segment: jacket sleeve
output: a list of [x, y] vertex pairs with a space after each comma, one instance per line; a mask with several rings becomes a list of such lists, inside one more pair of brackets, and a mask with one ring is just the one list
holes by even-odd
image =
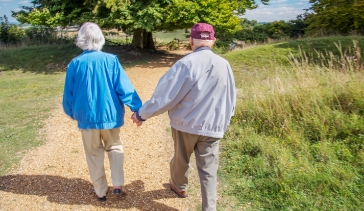
[[114, 80], [114, 84], [115, 90], [118, 96], [121, 101], [122, 102], [129, 107], [132, 112], [137, 112], [142, 105], [142, 102], [140, 98], [132, 84], [121, 65], [118, 59], [116, 58], [115, 57], [114, 71], [115, 75]]
[[228, 63], [228, 67], [230, 76], [231, 83], [230, 84], [231, 88], [230, 88], [231, 90], [230, 95], [232, 106], [231, 117], [234, 116], [235, 112], [237, 97], [237, 91], [235, 83], [235, 81], [232, 69], [230, 65]]
[[73, 119], [73, 113], [72, 109], [73, 97], [74, 79], [74, 72], [72, 63], [71, 62], [68, 66], [66, 73], [66, 75], [64, 87], [63, 99], [62, 103], [63, 107], [65, 113]]
[[192, 77], [190, 76], [190, 72], [188, 67], [184, 63], [179, 61], [172, 66], [162, 77], [159, 81], [155, 90], [150, 100], [147, 101], [139, 110], [138, 114], [141, 118], [145, 120], [154, 116], [156, 116], [165, 112], [176, 106], [187, 94], [191, 89], [193, 85]]

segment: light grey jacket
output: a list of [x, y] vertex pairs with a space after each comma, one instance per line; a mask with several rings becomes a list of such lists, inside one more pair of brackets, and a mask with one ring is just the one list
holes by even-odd
[[236, 102], [236, 89], [232, 70], [227, 60], [215, 54], [208, 47], [200, 47], [190, 54], [181, 59], [172, 66], [159, 81], [157, 86], [151, 99], [144, 104], [137, 113], [137, 117], [144, 120], [163, 113], [169, 111], [170, 122], [171, 126], [177, 130], [193, 134], [218, 138], [222, 138], [227, 128], [234, 113]]

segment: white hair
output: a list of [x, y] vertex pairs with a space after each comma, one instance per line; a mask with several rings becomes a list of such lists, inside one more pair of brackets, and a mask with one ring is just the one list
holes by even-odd
[[211, 48], [212, 48], [212, 47], [214, 44], [215, 40], [211, 40], [195, 39], [193, 37], [193, 45], [197, 47], [196, 48], [203, 46], [205, 46]]
[[100, 51], [105, 43], [105, 39], [103, 34], [100, 28], [97, 24], [90, 22], [85, 22], [78, 31], [78, 35], [77, 35], [75, 43], [76, 45], [77, 46], [83, 50], [87, 50], [89, 51], [96, 50]]

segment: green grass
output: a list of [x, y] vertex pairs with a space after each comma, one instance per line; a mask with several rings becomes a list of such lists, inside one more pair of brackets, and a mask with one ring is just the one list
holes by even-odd
[[60, 104], [60, 99], [62, 92], [66, 67], [71, 58], [82, 52], [80, 50], [70, 45], [56, 46], [58, 45], [48, 45], [46, 46], [37, 46], [29, 47], [0, 49], [0, 55], [1, 59], [0, 64], [0, 132], [0, 148], [2, 149], [0, 155], [0, 175], [5, 174], [9, 168], [18, 162], [22, 157], [26, 151], [43, 143], [44, 141], [42, 137], [38, 135], [38, 130], [43, 126], [43, 122], [54, 108], [54, 104]]
[[187, 33], [185, 33], [185, 30], [177, 30], [172, 32], [166, 31], [162, 31], [153, 33], [153, 37], [155, 37], [158, 42], [166, 43], [170, 42], [176, 38], [179, 39], [183, 40], [187, 40], [190, 38], [186, 38], [187, 34], [189, 37], [189, 32]]
[[[361, 48], [363, 38], [358, 37], [359, 45], [353, 47], [353, 41], [346, 37], [346, 42], [342, 41], [342, 48], [338, 48], [334, 45], [315, 45], [317, 50], [336, 49], [329, 58], [326, 58], [327, 63], [321, 63], [314, 59], [304, 60], [312, 49], [311, 42], [328, 43], [336, 39], [327, 38], [299, 40], [288, 43], [260, 46], [242, 51], [232, 52], [224, 55], [230, 62], [234, 71], [238, 88], [238, 106], [230, 127], [222, 143], [220, 173], [222, 180], [221, 192], [224, 199], [220, 206], [221, 211], [228, 205], [234, 210], [362, 210], [364, 206], [364, 79], [363, 59], [358, 59], [354, 65], [350, 59], [341, 59], [351, 55], [340, 52], [356, 52], [355, 56], [363, 56]], [[301, 43], [301, 49], [305, 49], [304, 53], [300, 53], [297, 43]], [[289, 51], [294, 55], [289, 63]], [[341, 61], [338, 63], [330, 63], [331, 60]], [[254, 58], [252, 62], [249, 58]]]
[[[359, 49], [364, 50], [364, 37], [352, 36], [354, 37], [340, 37], [318, 38], [309, 38], [293, 40], [293, 41], [268, 45], [260, 45], [244, 50], [240, 50], [225, 54], [224, 55], [235, 69], [242, 69], [250, 71], [253, 71], [270, 68], [291, 67], [290, 59], [292, 55], [296, 58], [303, 56], [301, 50], [312, 64], [316, 60], [320, 65], [321, 63], [320, 55], [322, 57], [321, 53], [325, 55], [331, 53], [334, 55], [340, 55], [340, 50], [347, 56], [355, 56], [357, 52], [352, 52], [352, 48], [348, 48], [354, 46], [353, 41], [357, 41]], [[339, 48], [335, 45], [340, 45], [343, 47]], [[316, 52], [322, 52], [319, 54]]]
[[26, 72], [42, 73], [46, 74], [50, 74], [54, 72], [64, 71], [66, 70], [66, 66], [73, 57], [83, 52], [73, 45], [45, 45], [43, 46], [36, 46], [17, 48], [12, 48], [4, 49], [0, 50], [0, 57], [2, 58], [0, 62], [0, 71], [5, 71], [18, 70]]
[[2, 71], [0, 74], [0, 144], [1, 151], [0, 156], [0, 175], [3, 175], [12, 165], [17, 163], [28, 149], [38, 146], [45, 141], [37, 135], [38, 130], [43, 126], [43, 120], [48, 116], [50, 111], [53, 109], [55, 104], [59, 104], [59, 99], [61, 95], [61, 91], [63, 86], [64, 77], [64, 73], [56, 73], [47, 75], [28, 72], [16, 71]]

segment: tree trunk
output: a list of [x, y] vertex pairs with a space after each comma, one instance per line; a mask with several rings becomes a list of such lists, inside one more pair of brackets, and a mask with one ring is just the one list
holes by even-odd
[[133, 34], [132, 47], [137, 48], [143, 48], [143, 31], [145, 30], [141, 29], [135, 29], [133, 33]]
[[142, 29], [135, 29], [133, 33], [132, 47], [137, 48], [152, 50], [156, 50], [155, 48], [152, 32], [147, 32], [146, 30]]
[[144, 49], [152, 50], [156, 50], [155, 47], [153, 38], [152, 33], [153, 32], [146, 32], [144, 29], [143, 38], [143, 43]]

